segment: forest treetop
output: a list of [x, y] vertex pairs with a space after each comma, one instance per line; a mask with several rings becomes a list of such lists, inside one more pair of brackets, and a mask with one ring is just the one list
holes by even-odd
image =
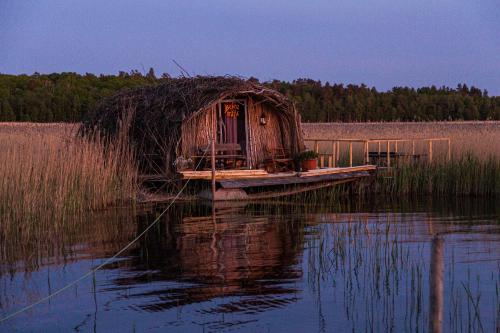
[[[409, 121], [500, 120], [500, 96], [489, 96], [487, 92], [472, 86], [460, 84], [455, 88], [430, 86], [420, 88], [396, 87], [388, 91], [378, 91], [374, 88], [363, 85], [322, 83], [311, 79], [298, 79], [291, 82], [275, 80], [264, 84], [278, 90], [295, 101], [304, 122], [320, 122]], [[49, 74], [15, 75], [0, 74], [0, 121], [67, 122], [78, 122], [101, 98], [114, 94], [120, 90], [147, 84], [154, 84], [171, 77], [166, 73], [158, 77], [151, 68], [145, 75], [135, 70], [128, 72], [120, 72], [116, 75], [79, 74], [70, 72]]]

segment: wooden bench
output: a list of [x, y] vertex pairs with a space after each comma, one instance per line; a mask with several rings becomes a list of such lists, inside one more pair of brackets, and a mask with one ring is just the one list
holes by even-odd
[[[226, 143], [220, 144], [215, 144], [215, 151], [216, 169], [223, 169], [227, 167], [234, 168], [246, 166], [246, 156], [242, 153], [242, 149], [240, 144], [234, 143]], [[199, 162], [205, 168], [210, 167], [206, 164], [210, 164], [211, 157], [212, 151], [211, 147], [198, 148], [197, 155], [193, 156], [196, 166]]]

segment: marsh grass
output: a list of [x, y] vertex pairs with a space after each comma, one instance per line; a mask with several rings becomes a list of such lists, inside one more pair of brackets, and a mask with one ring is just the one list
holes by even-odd
[[500, 195], [500, 159], [492, 156], [486, 159], [481, 159], [470, 153], [466, 153], [460, 157], [451, 160], [433, 163], [403, 164], [391, 170], [389, 174], [381, 172], [377, 178], [376, 191], [388, 194], [396, 195], [419, 194], [429, 194], [439, 196], [448, 196], [452, 195], [467, 196], [487, 196], [494, 197]]
[[32, 223], [40, 224], [46, 221], [63, 221], [69, 216], [129, 201], [135, 197], [136, 189], [136, 169], [130, 151], [122, 139], [106, 145], [98, 135], [91, 138], [84, 138], [76, 135], [76, 127], [64, 125], [41, 126], [14, 124], [0, 125], [0, 209], [0, 224], [4, 233], [8, 227], [21, 228]]
[[[302, 124], [305, 139], [312, 138], [322, 138], [326, 139], [343, 138], [371, 139], [380, 138], [392, 138], [411, 139], [441, 137], [447, 137], [451, 139], [451, 152], [452, 156], [459, 157], [467, 152], [474, 152], [475, 156], [481, 159], [487, 159], [492, 155], [500, 158], [500, 121], [455, 121], [453, 122], [384, 122], [362, 123], [306, 123]], [[447, 144], [443, 143], [436, 143], [435, 148], [435, 153], [444, 152], [447, 148]], [[354, 144], [353, 149], [362, 151], [363, 146]], [[421, 147], [423, 154], [426, 150], [426, 146]], [[343, 147], [344, 152], [347, 148]]]

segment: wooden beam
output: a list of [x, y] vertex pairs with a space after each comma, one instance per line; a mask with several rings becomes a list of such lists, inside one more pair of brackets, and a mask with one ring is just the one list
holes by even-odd
[[[265, 170], [257, 169], [251, 170], [216, 170], [215, 175], [216, 180], [222, 179], [237, 178], [244, 178], [261, 177], [269, 175]], [[181, 178], [185, 179], [189, 178], [195, 180], [212, 180], [212, 170], [209, 171], [181, 171], [177, 172], [181, 175]]]
[[300, 173], [299, 177], [304, 178], [309, 177], [313, 177], [321, 175], [336, 174], [347, 173], [351, 172], [364, 171], [374, 171], [376, 168], [376, 166], [370, 165], [364, 165], [362, 166], [347, 167], [341, 168], [336, 168], [318, 169]]
[[332, 141], [332, 167], [336, 167], [336, 147], [337, 143], [334, 141]]
[[305, 192], [319, 189], [352, 182], [359, 181], [360, 178], [350, 178], [352, 179], [347, 179], [321, 183], [319, 184], [307, 185], [295, 188], [295, 189], [280, 191], [272, 191], [264, 192], [260, 193], [248, 194], [249, 199], [254, 200], [258, 200], [274, 198], [282, 196], [297, 194]]
[[273, 177], [249, 179], [233, 180], [230, 179], [218, 181], [223, 188], [241, 188], [258, 187], [277, 186], [312, 183], [317, 183], [356, 178], [360, 178], [372, 176], [374, 172], [368, 171], [355, 171], [349, 172], [331, 174], [316, 175], [313, 177]]
[[352, 147], [353, 143], [351, 142], [349, 142], [349, 166], [352, 167], [353, 165]]
[[365, 143], [365, 157], [364, 161], [365, 160], [364, 164], [369, 164], [369, 143], [367, 140]]
[[448, 161], [451, 161], [451, 140], [449, 139], [447, 140], [448, 146], [448, 153], [447, 155]]
[[246, 100], [244, 106], [245, 118], [245, 134], [246, 142], [245, 146], [246, 154], [246, 158], [247, 168], [251, 170], [251, 162], [249, 146], [250, 142], [249, 125], [249, 110], [248, 112], [249, 107], [248, 106], [249, 104]]
[[432, 163], [433, 159], [433, 142], [434, 141], [430, 140], [428, 142], [428, 150], [429, 162]]
[[390, 142], [391, 141], [387, 140], [387, 167], [389, 168], [391, 164], [390, 157]]
[[340, 142], [337, 141], [337, 151], [336, 155], [337, 163], [336, 162], [337, 167], [341, 166], [339, 165], [340, 159]]
[[216, 109], [214, 106], [212, 109], [212, 128], [211, 149], [211, 183], [212, 197], [212, 201], [216, 200], [215, 199], [216, 186], [215, 167], [215, 153], [216, 131], [216, 124], [217, 122]]

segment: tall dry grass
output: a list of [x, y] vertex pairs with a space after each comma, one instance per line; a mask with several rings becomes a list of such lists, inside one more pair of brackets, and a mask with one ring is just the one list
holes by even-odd
[[[451, 138], [451, 161], [447, 157], [448, 146], [446, 142], [434, 143], [434, 158], [431, 164], [427, 159], [427, 144], [418, 143], [416, 153], [422, 154], [423, 158], [416, 161], [410, 159], [397, 164], [388, 172], [379, 172], [376, 191], [391, 195], [417, 195], [422, 194], [442, 196], [453, 196], [458, 195], [499, 197], [500, 193], [500, 121], [487, 121], [483, 122], [440, 122], [410, 123], [331, 123], [303, 124], [305, 140], [313, 138], [330, 139], [346, 138], [351, 139], [414, 139], [446, 137]], [[360, 164], [363, 160], [363, 144], [354, 144], [354, 162]], [[347, 143], [340, 150], [342, 167], [347, 165]], [[411, 152], [411, 146], [400, 144], [399, 152]], [[332, 147], [320, 146], [320, 150], [327, 151]], [[382, 151], [386, 151], [383, 144]]]
[[451, 141], [452, 156], [459, 158], [463, 155], [472, 153], [475, 157], [487, 160], [492, 156], [500, 158], [500, 121], [474, 121], [466, 122], [406, 122], [342, 123], [306, 123], [302, 124], [305, 139], [312, 138], [346, 138], [369, 139], [385, 138], [398, 139], [396, 138], [406, 139], [440, 137], [449, 137]]
[[98, 209], [133, 199], [136, 193], [136, 169], [130, 152], [122, 140], [107, 145], [97, 136], [93, 139], [83, 138], [76, 135], [76, 125], [49, 124], [21, 124], [5, 123], [0, 125], [0, 225], [4, 228], [34, 221], [39, 223], [46, 220], [63, 220], [69, 216], [90, 210]]

